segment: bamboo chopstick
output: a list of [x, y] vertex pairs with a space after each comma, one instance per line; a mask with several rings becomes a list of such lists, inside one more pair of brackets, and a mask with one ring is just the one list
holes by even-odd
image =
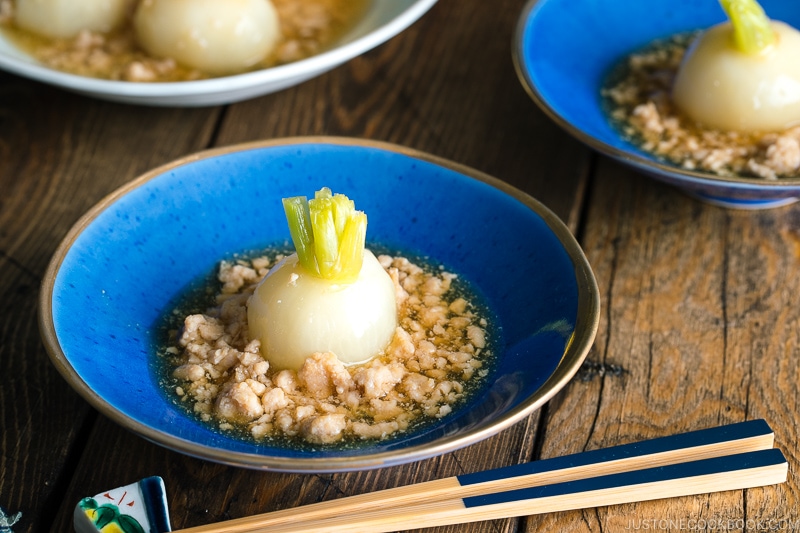
[[[374, 511], [380, 513], [387, 509], [411, 508], [421, 503], [430, 506], [435, 502], [474, 497], [502, 491], [511, 491], [630, 471], [654, 468], [676, 463], [695, 461], [772, 448], [775, 435], [764, 420], [749, 421], [565, 456], [385, 490], [238, 519], [180, 530], [174, 533], [252, 533], [260, 531], [283, 531], [282, 526], [292, 527], [313, 522], [315, 526], [307, 531], [316, 531], [322, 521], [338, 517], [350, 521], [355, 515]], [[400, 529], [408, 529], [404, 523]], [[286, 531], [302, 531], [297, 529], [290, 529]]]
[[633, 502], [748, 488], [785, 482], [788, 471], [788, 464], [780, 449], [768, 449], [727, 456], [639, 470], [481, 496], [419, 504], [397, 508], [388, 508], [347, 516], [339, 516], [321, 520], [252, 529], [253, 533], [378, 533], [464, 523]]

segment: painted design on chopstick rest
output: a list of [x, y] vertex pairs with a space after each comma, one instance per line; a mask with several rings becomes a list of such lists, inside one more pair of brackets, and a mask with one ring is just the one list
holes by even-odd
[[8, 515], [4, 509], [0, 506], [0, 533], [13, 533], [11, 527], [17, 523], [23, 514], [20, 511], [13, 515]]
[[[137, 519], [130, 515], [123, 514], [117, 505], [110, 503], [99, 504], [94, 498], [88, 497], [82, 500], [79, 505], [86, 515], [92, 522], [98, 531], [105, 533], [145, 533], [144, 529]], [[127, 505], [135, 505], [135, 501], [131, 501]]]
[[103, 533], [163, 533], [171, 530], [169, 524], [165, 493], [161, 477], [151, 477], [123, 487], [103, 492], [93, 497], [83, 498], [75, 508], [74, 517], [75, 530], [79, 533], [95, 533], [99, 531]]

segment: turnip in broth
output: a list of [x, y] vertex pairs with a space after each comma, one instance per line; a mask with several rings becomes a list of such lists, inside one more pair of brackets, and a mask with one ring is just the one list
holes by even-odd
[[250, 336], [261, 341], [261, 352], [273, 368], [298, 370], [309, 355], [320, 352], [332, 352], [346, 365], [366, 362], [382, 352], [390, 342], [398, 323], [394, 282], [372, 253], [365, 248], [367, 217], [343, 194], [333, 194], [329, 188], [322, 188], [310, 202], [304, 197], [295, 197], [282, 200], [296, 252], [274, 266], [258, 286], [248, 304], [248, 325]]
[[800, 124], [800, 32], [783, 22], [770, 20], [756, 0], [719, 0], [730, 19], [703, 32], [687, 51], [676, 77], [672, 94], [674, 102], [683, 113], [704, 127], [745, 132], [781, 131]]

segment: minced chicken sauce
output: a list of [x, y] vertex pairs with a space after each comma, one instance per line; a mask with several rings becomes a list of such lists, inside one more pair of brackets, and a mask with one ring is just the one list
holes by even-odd
[[613, 71], [602, 90], [604, 104], [614, 124], [619, 127], [624, 136], [645, 150], [668, 162], [689, 170], [701, 171], [723, 176], [747, 176], [772, 180], [800, 176], [800, 126], [781, 132], [771, 132], [755, 134], [707, 129], [698, 126], [678, 112], [671, 99], [671, 88], [685, 51], [697, 33], [679, 34], [667, 40], [658, 41], [629, 57]]
[[[148, 55], [136, 45], [133, 31], [130, 25], [109, 34], [85, 31], [72, 39], [46, 39], [16, 28], [13, 24], [14, 0], [0, 0], [0, 28], [8, 39], [20, 48], [51, 68], [84, 76], [131, 82], [157, 82], [190, 81], [211, 77], [200, 70], [183, 67], [170, 58], [155, 58]], [[281, 40], [275, 51], [250, 69], [255, 70], [293, 62], [321, 53], [356, 23], [366, 10], [369, 0], [272, 0], [278, 15], [281, 33]]]
[[405, 258], [379, 254], [378, 259], [395, 283], [399, 325], [387, 350], [365, 364], [346, 366], [332, 353], [316, 353], [310, 356], [299, 371], [289, 370], [273, 371], [260, 353], [259, 341], [248, 338], [246, 303], [257, 284], [283, 255], [221, 262], [217, 277], [221, 285], [213, 307], [204, 312], [185, 315], [179, 306], [170, 315], [184, 317], [180, 326], [169, 333], [170, 341], [159, 352], [159, 364], [166, 369], [163, 385], [173, 400], [222, 431], [237, 432], [257, 441], [276, 440], [328, 445], [386, 438], [449, 415], [487, 376], [492, 359], [486, 313], [456, 284], [456, 276], [439, 269], [423, 268]]

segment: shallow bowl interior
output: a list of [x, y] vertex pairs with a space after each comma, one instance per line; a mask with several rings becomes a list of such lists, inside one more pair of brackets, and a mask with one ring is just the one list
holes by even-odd
[[[732, 207], [770, 207], [795, 201], [800, 194], [800, 178], [772, 181], [743, 177], [718, 177], [703, 173], [687, 171], [661, 162], [624, 139], [610, 123], [602, 108], [600, 89], [609, 70], [626, 56], [655, 40], [683, 32], [703, 29], [728, 19], [717, 1], [701, 0], [649, 0], [645, 2], [611, 2], [600, 0], [530, 0], [520, 16], [513, 48], [514, 59], [521, 81], [536, 103], [560, 125], [577, 138], [597, 150], [626, 163], [658, 179], [679, 187], [708, 201]], [[770, 17], [800, 28], [800, 11], [792, 0], [761, 0], [761, 4]]]
[[278, 91], [300, 83], [325, 72], [379, 45], [403, 31], [423, 15], [435, 4], [437, 0], [372, 0], [363, 18], [334, 45], [322, 53], [293, 63], [246, 73], [204, 80], [163, 83], [145, 83], [105, 80], [75, 75], [49, 68], [13, 44], [0, 33], [0, 69], [89, 96], [120, 102], [143, 105], [188, 107], [227, 104]]
[[[344, 139], [304, 138], [238, 146], [202, 153], [148, 173], [104, 199], [74, 226], [54, 256], [43, 283], [40, 316], [43, 339], [55, 365], [72, 386], [102, 413], [152, 441], [190, 455], [251, 468], [311, 472], [372, 468], [424, 458], [468, 445], [496, 433], [539, 407], [568, 382], [580, 365], [593, 341], [598, 321], [598, 293], [590, 266], [566, 227], [540, 203], [488, 176], [428, 155], [391, 145]], [[498, 363], [485, 387], [470, 403], [428, 429], [351, 450], [286, 448], [246, 442], [212, 429], [176, 408], [159, 386], [150, 364], [154, 358], [153, 333], [156, 324], [188, 283], [213, 271], [222, 258], [288, 241], [289, 237], [280, 198], [311, 193], [323, 186], [348, 195], [369, 215], [368, 242], [429, 258], [468, 280], [480, 293], [496, 318]]]

